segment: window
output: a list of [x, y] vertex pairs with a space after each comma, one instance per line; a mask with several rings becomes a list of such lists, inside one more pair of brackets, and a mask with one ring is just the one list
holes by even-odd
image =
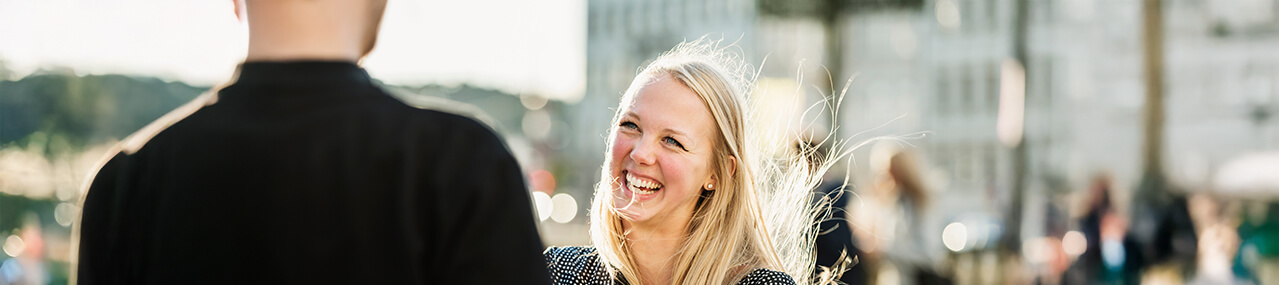
[[948, 110], [951, 106], [950, 102], [951, 94], [953, 88], [950, 83], [948, 70], [943, 67], [939, 67], [934, 77], [936, 83], [934, 87], [936, 91], [934, 93], [936, 98], [933, 101], [934, 110], [938, 116], [936, 117], [945, 117], [949, 115]]
[[969, 66], [963, 66], [961, 70], [961, 77], [960, 82], [961, 86], [959, 96], [960, 100], [958, 104], [960, 108], [958, 112], [961, 116], [973, 114], [976, 103], [974, 99], [979, 93], [977, 84], [975, 84], [974, 73]]
[[601, 12], [601, 8], [599, 4], [588, 4], [588, 20], [589, 26], [587, 27], [588, 31], [588, 36], [597, 36], [602, 33], [601, 29], [607, 28], [604, 26], [605, 20]]
[[988, 89], [983, 99], [982, 105], [988, 113], [993, 114], [998, 112], [1001, 89], [1001, 75], [1001, 61], [992, 63], [986, 68], [987, 74], [986, 73]]
[[624, 35], [625, 31], [624, 27], [626, 19], [625, 14], [625, 4], [614, 4], [609, 8], [611, 8], [607, 16], [610, 23], [609, 28], [611, 36], [619, 36]]
[[[985, 18], [985, 23], [988, 29], [992, 31], [999, 29], [1000, 19], [1001, 21], [1000, 8], [1001, 4], [1008, 3], [1013, 3], [1011, 1], [988, 0], [983, 3], [986, 9], [986, 15], [982, 18]], [[1020, 3], [1014, 5], [1025, 5]]]
[[988, 185], [997, 182], [999, 165], [996, 154], [1001, 150], [999, 144], [993, 144], [986, 148], [988, 150], [983, 152], [983, 162], [981, 166], [983, 170], [984, 177], [982, 177], [984, 184]]

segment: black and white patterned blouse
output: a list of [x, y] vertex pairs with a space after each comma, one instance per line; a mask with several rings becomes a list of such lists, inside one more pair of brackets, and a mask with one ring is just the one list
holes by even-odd
[[[548, 263], [548, 268], [553, 284], [560, 285], [602, 285], [625, 284], [621, 282], [614, 283], [610, 278], [607, 270], [593, 247], [551, 247], [543, 251]], [[741, 279], [737, 284], [742, 285], [792, 285], [797, 284], [792, 277], [782, 272], [762, 268], [757, 269]]]

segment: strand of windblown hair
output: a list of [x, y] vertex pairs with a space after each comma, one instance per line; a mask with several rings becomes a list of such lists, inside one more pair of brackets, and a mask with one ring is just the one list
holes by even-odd
[[[822, 221], [830, 219], [833, 215], [832, 202], [845, 193], [854, 193], [841, 190], [849, 187], [848, 172], [843, 173], [840, 193], [829, 196], [820, 194], [815, 191], [828, 171], [838, 163], [846, 162], [853, 165], [853, 151], [874, 142], [886, 140], [909, 144], [906, 139], [922, 137], [922, 132], [900, 136], [878, 136], [851, 143], [864, 133], [882, 128], [882, 126], [860, 132], [848, 138], [836, 138], [838, 111], [845, 95], [856, 76], [850, 77], [836, 96], [826, 96], [822, 90], [816, 90], [824, 99], [808, 107], [798, 118], [815, 118], [810, 122], [802, 122], [798, 125], [813, 125], [820, 116], [810, 116], [810, 112], [828, 112], [832, 128], [826, 133], [801, 134], [801, 130], [792, 129], [794, 117], [787, 117], [782, 121], [767, 122], [757, 121], [763, 128], [749, 130], [757, 156], [756, 184], [766, 225], [783, 270], [795, 278], [798, 284], [835, 284], [843, 272], [856, 264], [857, 257], [844, 255], [834, 266], [815, 272], [814, 244]], [[750, 105], [753, 109], [749, 114], [758, 114], [764, 106], [752, 95]], [[804, 79], [803, 73], [797, 70], [797, 93], [802, 91]], [[796, 106], [801, 96], [793, 96], [789, 106]], [[811, 143], [798, 143], [799, 138], [807, 138]], [[755, 90], [752, 94], [767, 94], [762, 90]], [[823, 145], [830, 148], [826, 151], [817, 150]]]
[[[755, 95], [766, 94], [755, 84], [760, 73], [735, 54], [720, 46], [720, 41], [711, 40], [704, 36], [694, 41], [681, 43], [674, 50], [692, 50], [697, 54], [712, 56], [711, 60], [719, 64], [737, 84], [732, 84], [744, 89], [737, 93], [747, 95], [747, 109], [742, 118], [747, 124], [754, 123], [762, 128], [746, 128], [747, 148], [743, 154], [757, 163], [745, 163], [756, 168], [744, 170], [755, 174], [752, 188], [756, 190], [764, 226], [768, 233], [772, 248], [781, 270], [792, 276], [800, 284], [825, 283], [838, 278], [841, 270], [824, 273], [827, 278], [815, 278], [813, 249], [819, 221], [830, 217], [829, 200], [823, 199], [813, 203], [813, 191], [822, 180], [822, 175], [836, 162], [848, 155], [849, 151], [828, 151], [817, 167], [810, 166], [808, 156], [816, 150], [802, 143], [798, 152], [790, 150], [790, 142], [796, 142], [798, 130], [790, 129], [792, 119], [782, 122], [769, 122], [757, 121], [761, 116], [756, 116], [762, 106]], [[838, 110], [837, 106], [829, 106], [831, 101], [826, 101], [825, 110]], [[822, 139], [822, 144], [832, 139], [832, 133], [827, 133]], [[832, 143], [836, 150], [842, 150], [843, 143]], [[799, 79], [802, 83], [802, 73]]]
[[[758, 157], [757, 189], [764, 214], [765, 222], [783, 270], [793, 276], [799, 284], [810, 284], [813, 268], [812, 248], [816, 235], [815, 222], [820, 211], [811, 201], [812, 190], [820, 183], [820, 177], [814, 173], [800, 153], [789, 151], [785, 143], [780, 145], [776, 142], [792, 142], [797, 130], [790, 130], [791, 123], [789, 117], [786, 122], [760, 122], [763, 128], [757, 129], [753, 137], [759, 138], [756, 144]], [[754, 107], [758, 108], [763, 104], [751, 103]]]
[[[794, 277], [798, 284], [833, 284], [845, 269], [846, 263], [815, 273], [813, 250], [820, 222], [832, 216], [831, 201], [838, 197], [823, 196], [819, 199], [814, 199], [816, 189], [822, 181], [823, 175], [837, 163], [852, 162], [852, 151], [875, 141], [884, 140], [904, 141], [902, 137], [885, 136], [870, 138], [850, 145], [851, 140], [870, 130], [866, 130], [844, 140], [833, 137], [839, 126], [835, 120], [843, 98], [854, 78], [849, 78], [836, 97], [823, 95], [824, 100], [806, 108], [800, 118], [810, 118], [809, 112], [829, 112], [831, 131], [822, 134], [800, 135], [801, 130], [792, 129], [794, 117], [788, 117], [781, 121], [766, 122], [761, 120], [764, 116], [757, 116], [765, 106], [759, 102], [761, 94], [767, 94], [756, 83], [760, 73], [735, 54], [727, 51], [716, 42], [704, 36], [694, 41], [682, 43], [674, 49], [694, 49], [697, 53], [715, 56], [709, 60], [716, 61], [742, 89], [740, 94], [747, 94], [747, 109], [742, 118], [749, 124], [754, 121], [759, 128], [746, 128], [748, 157], [755, 160], [755, 169], [746, 170], [755, 174], [753, 181], [766, 229], [781, 270]], [[796, 73], [798, 85], [794, 91], [797, 95], [805, 85], [800, 66]], [[810, 138], [814, 144], [791, 144], [804, 137]], [[818, 152], [816, 148], [822, 145], [829, 146], [829, 151]], [[848, 176], [846, 172], [843, 181], [847, 186]], [[823, 155], [813, 160], [809, 158], [818, 154]], [[792, 100], [798, 100], [802, 96], [791, 96]], [[761, 63], [761, 68], [767, 61], [766, 57]], [[835, 92], [833, 84], [829, 91]], [[795, 106], [796, 101], [788, 105]]]

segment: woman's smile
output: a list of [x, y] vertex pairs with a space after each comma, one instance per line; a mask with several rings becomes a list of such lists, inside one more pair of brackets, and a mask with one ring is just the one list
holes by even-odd
[[651, 195], [662, 189], [662, 184], [659, 182], [645, 178], [640, 177], [628, 171], [624, 171], [626, 182], [626, 187], [634, 193], [641, 195]]

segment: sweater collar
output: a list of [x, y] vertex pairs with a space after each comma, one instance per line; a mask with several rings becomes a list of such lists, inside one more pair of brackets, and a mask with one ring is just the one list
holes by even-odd
[[366, 85], [372, 84], [372, 80], [365, 70], [352, 62], [338, 61], [253, 61], [242, 63], [237, 69], [234, 84], [255, 85], [268, 85], [289, 86], [293, 85], [314, 86], [325, 86], [339, 84], [347, 85], [351, 84]]

